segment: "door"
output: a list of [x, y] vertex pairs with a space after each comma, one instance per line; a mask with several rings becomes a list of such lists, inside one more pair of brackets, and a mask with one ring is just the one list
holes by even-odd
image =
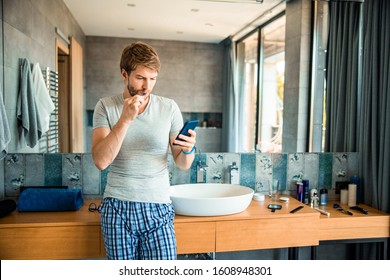
[[59, 107], [58, 111], [59, 125], [59, 151], [62, 153], [80, 153], [84, 152], [84, 131], [83, 126], [84, 122], [83, 97], [83, 62], [82, 49], [79, 43], [72, 37], [70, 41], [70, 48], [65, 44], [58, 40], [56, 41], [57, 51], [57, 70], [59, 78]]
[[71, 82], [70, 109], [70, 153], [84, 153], [84, 131], [83, 127], [84, 122], [83, 105], [83, 56], [82, 49], [80, 45], [75, 39], [76, 38], [71, 37], [70, 55], [70, 72]]

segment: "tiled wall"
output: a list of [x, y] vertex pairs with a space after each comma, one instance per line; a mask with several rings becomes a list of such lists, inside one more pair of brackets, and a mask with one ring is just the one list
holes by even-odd
[[[240, 184], [254, 189], [257, 187], [266, 191], [267, 186], [273, 181], [278, 180], [282, 191], [295, 195], [295, 180], [300, 179], [309, 179], [311, 188], [326, 188], [330, 190], [334, 189], [335, 181], [348, 181], [350, 176], [357, 175], [358, 167], [357, 153], [298, 153], [292, 154], [228, 153], [203, 153], [197, 154], [191, 169], [187, 171], [182, 171], [174, 165], [172, 157], [168, 158], [171, 184], [175, 185], [196, 182], [196, 162], [200, 160], [208, 165], [205, 178], [207, 183], [223, 183], [228, 182], [226, 175], [229, 166], [234, 160], [239, 167], [240, 175]], [[100, 171], [94, 166], [91, 154], [8, 154], [0, 163], [0, 199], [16, 199], [19, 194], [20, 186], [65, 186], [82, 189], [84, 198], [99, 198], [103, 193], [105, 187], [108, 170]], [[334, 191], [330, 191], [330, 196], [334, 195]]]

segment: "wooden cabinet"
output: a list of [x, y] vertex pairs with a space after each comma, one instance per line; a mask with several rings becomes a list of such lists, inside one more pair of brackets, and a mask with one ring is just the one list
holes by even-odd
[[11, 228], [4, 228], [0, 229], [0, 259], [72, 259], [95, 258], [102, 257], [101, 238], [101, 233], [100, 226], [88, 226], [84, 225], [82, 226], [27, 227]]
[[360, 206], [368, 211], [368, 216], [355, 210], [350, 210], [348, 206], [340, 204], [343, 209], [348, 209], [354, 214], [351, 216], [345, 214], [338, 210], [333, 208], [329, 202], [327, 209], [330, 213], [330, 219], [322, 215], [319, 222], [319, 237], [320, 241], [352, 239], [373, 238], [388, 238], [390, 235], [390, 215], [382, 212], [370, 207], [363, 205]]
[[[178, 254], [218, 252], [310, 246], [317, 247], [322, 240], [334, 240], [368, 238], [388, 238], [390, 234], [390, 215], [384, 213], [368, 207], [363, 207], [369, 210], [369, 215], [356, 213], [352, 216], [346, 215], [327, 206], [327, 210], [331, 211], [330, 217], [325, 216], [307, 206], [292, 215], [291, 210], [302, 204], [291, 198], [289, 203], [282, 203], [282, 210], [272, 212], [266, 207], [270, 201], [258, 202], [254, 200], [245, 211], [234, 215], [207, 217], [193, 217], [176, 215], [175, 220], [175, 226]], [[100, 214], [96, 212], [88, 212], [88, 206], [90, 202], [95, 202], [97, 206], [101, 201], [86, 201], [83, 207], [78, 211], [58, 212], [32, 212], [20, 213], [16, 211], [0, 220], [0, 259], [75, 259], [104, 258], [105, 254], [100, 225]]]
[[98, 212], [88, 212], [89, 200], [79, 211], [53, 212], [26, 212], [20, 213], [16, 211], [9, 215], [0, 219], [0, 259], [70, 259], [101, 258], [105, 256], [100, 225], [100, 216]]
[[192, 223], [176, 223], [175, 228], [177, 243], [177, 253], [179, 254], [202, 253], [215, 252], [215, 222], [194, 222]]
[[284, 248], [306, 246], [313, 246], [318, 245], [318, 217], [300, 217], [299, 216], [286, 219], [262, 219], [235, 221], [217, 222], [216, 227], [216, 252], [223, 252], [241, 250], [270, 249], [275, 248]]

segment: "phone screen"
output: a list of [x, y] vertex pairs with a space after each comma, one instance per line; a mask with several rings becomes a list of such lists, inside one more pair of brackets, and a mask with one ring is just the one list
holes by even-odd
[[190, 120], [185, 123], [182, 128], [178, 134], [176, 138], [176, 140], [182, 140], [179, 137], [180, 134], [187, 136], [190, 136], [188, 132], [189, 129], [194, 130], [197, 126], [199, 124], [199, 120]]

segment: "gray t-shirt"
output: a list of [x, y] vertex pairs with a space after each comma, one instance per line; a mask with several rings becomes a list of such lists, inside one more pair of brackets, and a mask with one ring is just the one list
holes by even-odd
[[[171, 99], [151, 94], [149, 102], [144, 112], [138, 116], [130, 125], [123, 143], [117, 156], [110, 166], [104, 196], [129, 201], [160, 203], [167, 203], [171, 202], [169, 194], [169, 175], [167, 158], [169, 150], [169, 139], [170, 135], [176, 135], [180, 130], [183, 124], [183, 119], [179, 108], [175, 102]], [[115, 96], [100, 99], [95, 108], [93, 120], [93, 127], [107, 127], [112, 128], [118, 121], [122, 112], [124, 99], [122, 94]]]

